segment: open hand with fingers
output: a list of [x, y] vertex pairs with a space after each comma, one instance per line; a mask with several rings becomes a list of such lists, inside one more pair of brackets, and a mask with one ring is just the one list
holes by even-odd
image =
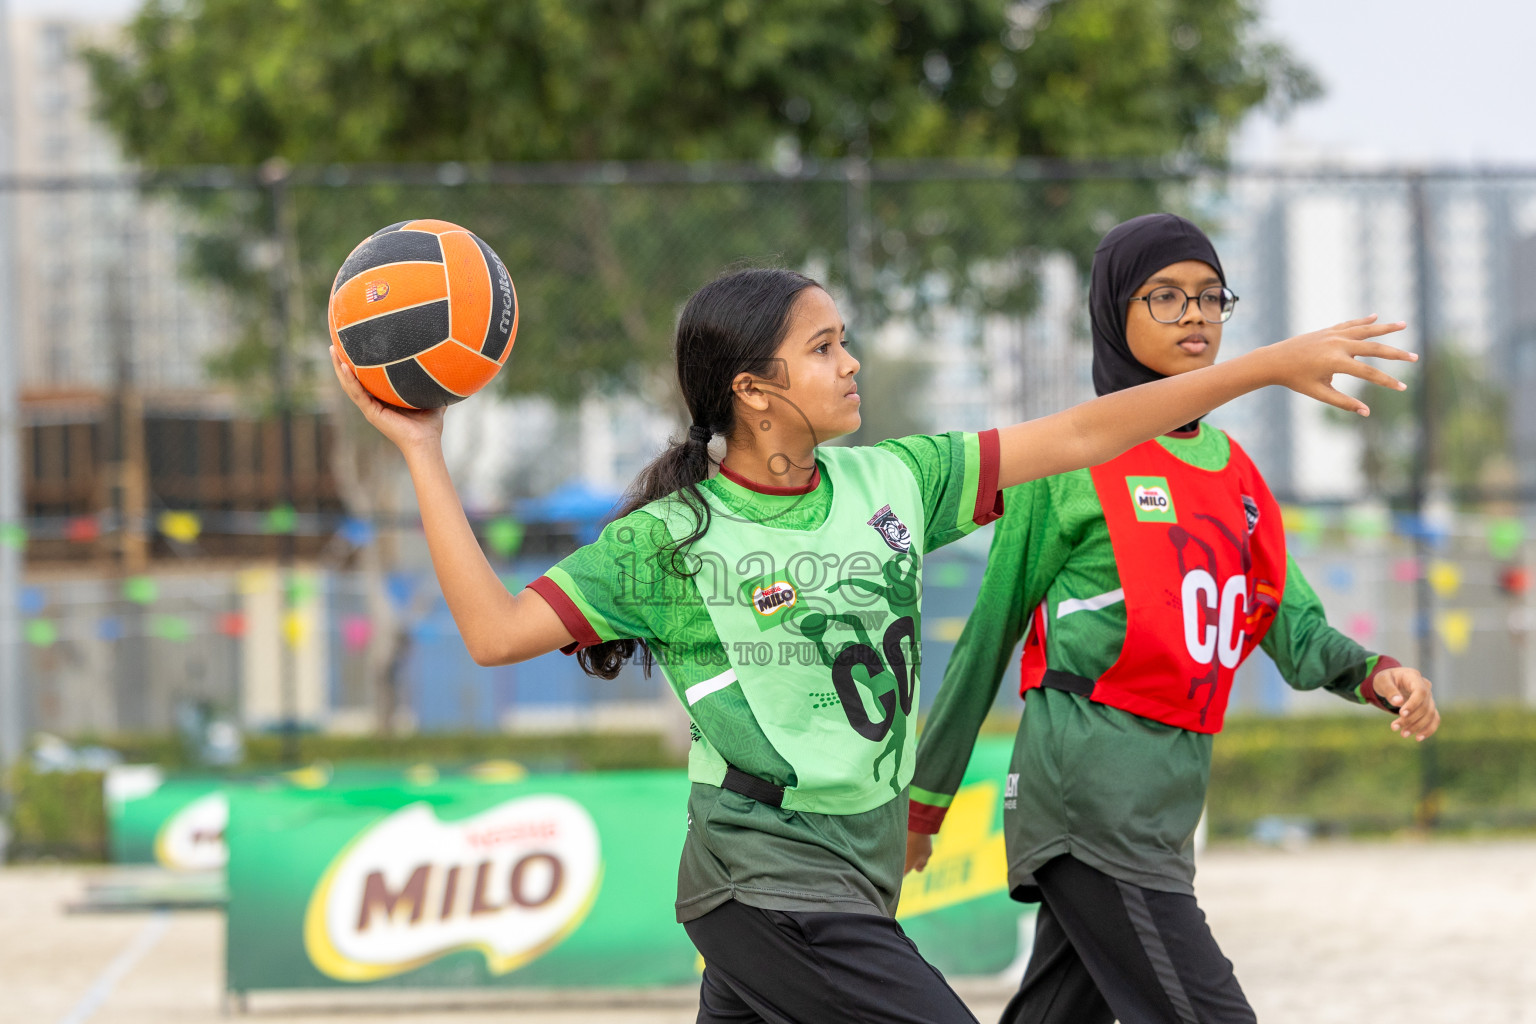
[[1398, 714], [1390, 727], [1404, 737], [1421, 741], [1436, 733], [1440, 723], [1440, 716], [1432, 695], [1432, 683], [1417, 670], [1407, 667], [1393, 667], [1376, 673], [1372, 681], [1376, 693], [1387, 703], [1398, 709]]
[[1405, 390], [1406, 385], [1388, 374], [1359, 360], [1370, 357], [1415, 362], [1418, 356], [1374, 339], [1404, 330], [1405, 322], [1378, 323], [1374, 315], [1344, 322], [1320, 330], [1293, 337], [1258, 350], [1274, 362], [1275, 382], [1314, 399], [1365, 416], [1369, 416], [1369, 407], [1362, 401], [1336, 389], [1332, 382], [1335, 374], [1347, 374], [1392, 390]]
[[329, 351], [336, 375], [345, 393], [363, 413], [368, 422], [378, 429], [408, 456], [412, 450], [440, 445], [445, 407], [429, 409], [406, 409], [382, 402], [364, 388], [353, 371], [340, 356], [333, 344]]

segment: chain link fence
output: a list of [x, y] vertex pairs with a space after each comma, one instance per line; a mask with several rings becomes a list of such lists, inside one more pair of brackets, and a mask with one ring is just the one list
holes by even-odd
[[[27, 727], [70, 735], [170, 728], [188, 705], [256, 727], [295, 722], [320, 728], [547, 728], [593, 721], [669, 721], [660, 679], [591, 682], [559, 655], [507, 669], [477, 669], [462, 652], [434, 585], [399, 461], [329, 385], [324, 310], [332, 276], [352, 246], [383, 225], [423, 216], [469, 226], [501, 255], [516, 282], [521, 324], [510, 362], [488, 393], [453, 409], [445, 442], [473, 520], [509, 585], [520, 586], [593, 533], [630, 478], [680, 424], [670, 373], [670, 327], [683, 300], [723, 268], [752, 262], [794, 266], [826, 282], [839, 301], [863, 364], [864, 443], [923, 430], [979, 429], [1053, 411], [1091, 396], [1085, 271], [1099, 235], [1123, 218], [1161, 208], [1186, 213], [1211, 231], [1240, 304], [1223, 337], [1227, 355], [1369, 311], [1411, 322], [1405, 346], [1429, 352], [1408, 396], [1371, 395], [1375, 416], [1361, 423], [1271, 388], [1214, 416], [1246, 446], [1283, 502], [1297, 558], [1341, 629], [1410, 663], [1429, 656], [1451, 702], [1530, 700], [1526, 529], [1536, 488], [1536, 416], [1518, 399], [1536, 370], [1536, 172], [1174, 172], [1162, 167], [924, 162], [780, 166], [582, 165], [204, 169], [172, 174], [3, 180], [14, 208], [16, 305], [10, 315], [21, 363], [24, 520], [3, 525], [1, 541], [26, 548]], [[935, 558], [925, 625], [930, 699], [980, 578], [985, 534]], [[1247, 670], [1237, 706], [1270, 714], [1309, 709], [1260, 660]]]

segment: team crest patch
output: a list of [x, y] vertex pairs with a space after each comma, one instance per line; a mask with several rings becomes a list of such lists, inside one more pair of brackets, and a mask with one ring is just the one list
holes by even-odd
[[908, 529], [893, 512], [890, 506], [886, 505], [876, 512], [867, 524], [876, 529], [890, 548], [899, 553], [908, 553], [911, 547], [911, 535]]
[[766, 617], [775, 616], [780, 612], [793, 607], [797, 602], [798, 596], [794, 587], [786, 581], [777, 581], [765, 586], [758, 586], [753, 589], [751, 599], [753, 607], [758, 615]]
[[1242, 494], [1241, 499], [1244, 508], [1248, 533], [1251, 535], [1259, 521], [1260, 515], [1259, 505], [1255, 499], [1247, 494]]
[[365, 301], [371, 303], [386, 298], [390, 290], [389, 282], [382, 280], [365, 282]]
[[1174, 523], [1177, 519], [1170, 487], [1165, 477], [1126, 477], [1127, 483], [1137, 520], [1143, 522]]

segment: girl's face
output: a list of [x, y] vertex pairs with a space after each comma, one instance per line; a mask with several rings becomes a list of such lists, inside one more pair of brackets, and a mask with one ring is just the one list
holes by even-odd
[[[1184, 260], [1165, 267], [1153, 274], [1136, 292], [1127, 312], [1126, 333], [1131, 353], [1144, 366], [1164, 376], [1172, 376], [1210, 365], [1217, 359], [1224, 324], [1205, 320], [1197, 297], [1206, 289], [1223, 285], [1212, 266], [1198, 260]], [[1152, 316], [1149, 302], [1140, 300], [1145, 297], [1167, 301], [1171, 290], [1175, 308], [1180, 297], [1175, 289], [1190, 297], [1182, 316], [1173, 323], [1161, 323]]]
[[757, 391], [783, 400], [769, 402], [764, 413], [751, 408], [740, 410], [742, 421], [758, 431], [773, 430], [771, 444], [819, 443], [857, 431], [861, 422], [860, 401], [854, 377], [861, 365], [850, 353], [845, 342], [845, 326], [829, 293], [818, 287], [808, 287], [799, 294], [789, 314], [787, 333], [776, 354], [782, 376], [774, 383], [757, 383]]

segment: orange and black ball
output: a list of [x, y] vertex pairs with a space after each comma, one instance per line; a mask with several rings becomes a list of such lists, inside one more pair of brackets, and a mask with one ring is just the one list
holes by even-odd
[[505, 266], [489, 246], [467, 229], [449, 222], [429, 219], [400, 222], [376, 232], [352, 250], [336, 276], [329, 302], [328, 321], [332, 340], [366, 389], [382, 401], [405, 408], [433, 408], [456, 403], [486, 385], [508, 359], [517, 331], [518, 307], [514, 287]]

